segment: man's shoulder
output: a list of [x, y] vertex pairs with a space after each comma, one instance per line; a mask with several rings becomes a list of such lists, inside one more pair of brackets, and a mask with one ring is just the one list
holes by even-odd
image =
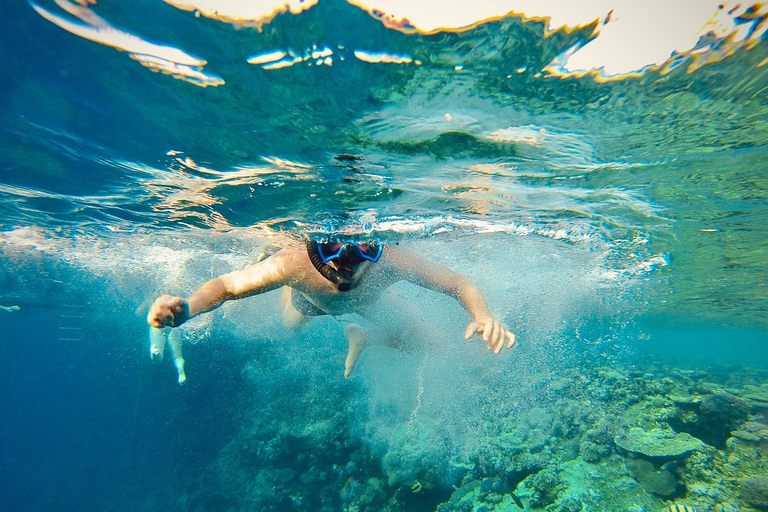
[[306, 250], [301, 249], [287, 248], [283, 248], [272, 254], [271, 258], [272, 257], [284, 258], [289, 257], [294, 257], [302, 254], [306, 254]]
[[413, 253], [399, 246], [393, 245], [384, 248], [382, 255], [381, 261], [387, 265], [405, 270], [413, 263], [414, 259]]
[[298, 250], [282, 249], [243, 270], [229, 274], [230, 278], [236, 281], [241, 280], [251, 286], [260, 286], [266, 283], [280, 283], [289, 285], [302, 280], [307, 275], [307, 264], [311, 264], [307, 256]]
[[297, 249], [282, 249], [263, 261], [268, 265], [273, 266], [278, 270], [285, 275], [292, 275], [298, 273], [303, 273], [311, 267], [311, 262], [305, 250]]
[[299, 263], [305, 260], [309, 261], [306, 251], [297, 249], [281, 249], [264, 260], [274, 263], [284, 263], [290, 262]]

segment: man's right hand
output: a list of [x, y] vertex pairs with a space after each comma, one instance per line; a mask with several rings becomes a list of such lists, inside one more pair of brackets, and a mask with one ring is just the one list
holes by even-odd
[[167, 327], [178, 327], [189, 319], [190, 311], [187, 299], [177, 296], [172, 296], [168, 294], [164, 294], [155, 300], [148, 313], [147, 321], [150, 326], [158, 328]]

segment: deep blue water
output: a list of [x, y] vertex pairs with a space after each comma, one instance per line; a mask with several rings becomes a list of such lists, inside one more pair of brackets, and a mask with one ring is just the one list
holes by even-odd
[[[749, 483], [768, 472], [767, 200], [766, 43], [759, 37], [722, 58], [729, 40], [717, 40], [673, 69], [654, 69], [620, 80], [601, 82], [592, 76], [559, 78], [542, 70], [560, 54], [589, 38], [595, 26], [544, 36], [544, 23], [511, 15], [462, 32], [412, 33], [388, 28], [366, 11], [341, 1], [326, 1], [300, 14], [280, 14], [259, 30], [194, 15], [162, 2], [105, 0], [87, 9], [121, 31], [204, 58], [208, 80], [225, 82], [207, 87], [148, 69], [128, 53], [79, 37], [44, 18], [28, 2], [5, 2], [0, 23], [0, 59], [6, 71], [0, 86], [0, 306], [17, 308], [0, 311], [0, 510], [370, 510], [518, 510], [510, 494], [521, 497], [527, 510], [658, 510], [673, 503], [726, 512], [758, 510]], [[451, 299], [403, 284], [377, 307], [382, 316], [418, 311], [428, 334], [403, 353], [380, 347], [367, 350], [352, 380], [343, 380], [346, 318], [319, 318], [298, 334], [283, 330], [275, 292], [225, 306], [183, 327], [188, 381], [179, 387], [171, 362], [153, 366], [148, 356], [146, 309], [159, 293], [191, 294], [206, 279], [253, 264], [264, 248], [348, 228], [412, 248], [474, 279], [496, 315], [520, 336], [520, 347], [497, 358], [460, 338], [469, 316]], [[709, 446], [663, 470], [658, 460], [643, 474], [615, 441], [634, 427], [691, 433]], [[725, 394], [734, 399], [727, 419], [712, 420], [694, 401]], [[291, 66], [271, 70], [246, 59], [280, 50], [300, 59]], [[38, 6], [63, 20], [85, 24], [54, 1]], [[647, 482], [659, 471], [678, 485], [667, 492]], [[371, 63], [354, 52], [395, 56], [401, 63]], [[712, 61], [697, 69], [687, 67], [703, 54]], [[312, 52], [332, 52], [330, 67]], [[764, 17], [743, 18], [759, 29]]]

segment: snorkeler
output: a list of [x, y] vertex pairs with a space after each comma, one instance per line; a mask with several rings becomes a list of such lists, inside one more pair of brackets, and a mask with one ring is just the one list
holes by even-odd
[[[505, 345], [511, 349], [516, 343], [516, 336], [492, 316], [481, 293], [472, 281], [446, 267], [395, 246], [385, 247], [375, 243], [323, 243], [309, 240], [304, 249], [283, 249], [247, 268], [209, 280], [188, 298], [165, 294], [155, 300], [148, 313], [147, 323], [154, 328], [178, 327], [191, 318], [219, 307], [224, 301], [241, 299], [283, 287], [281, 301], [284, 325], [292, 329], [303, 326], [314, 316], [354, 313], [376, 301], [386, 289], [400, 281], [406, 280], [416, 285], [454, 297], [473, 317], [465, 332], [465, 339], [469, 340], [475, 334], [481, 334], [489, 350], [499, 353]], [[352, 323], [344, 330], [350, 347], [345, 364], [345, 379], [350, 377], [364, 349], [374, 341], [395, 347], [402, 347], [396, 331], [373, 336], [370, 330]], [[152, 351], [159, 348], [153, 343]]]

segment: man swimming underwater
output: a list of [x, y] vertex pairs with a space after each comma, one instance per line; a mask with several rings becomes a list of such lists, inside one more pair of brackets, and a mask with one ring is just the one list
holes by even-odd
[[[155, 300], [148, 313], [147, 323], [154, 328], [178, 327], [191, 318], [219, 307], [224, 301], [241, 299], [283, 287], [281, 302], [284, 324], [293, 330], [307, 323], [313, 316], [355, 313], [376, 301], [388, 287], [403, 280], [456, 298], [472, 317], [464, 335], [467, 341], [475, 334], [481, 334], [489, 350], [499, 353], [505, 345], [511, 349], [516, 343], [516, 336], [492, 316], [480, 291], [469, 279], [443, 266], [395, 246], [384, 247], [375, 243], [324, 243], [309, 240], [304, 249], [283, 249], [247, 268], [212, 279], [204, 284], [188, 298], [165, 294]], [[350, 377], [364, 349], [373, 341], [397, 347], [404, 344], [398, 339], [398, 329], [378, 334], [386, 339], [372, 339], [372, 331], [351, 323], [345, 332], [349, 345], [345, 366], [345, 379]]]

